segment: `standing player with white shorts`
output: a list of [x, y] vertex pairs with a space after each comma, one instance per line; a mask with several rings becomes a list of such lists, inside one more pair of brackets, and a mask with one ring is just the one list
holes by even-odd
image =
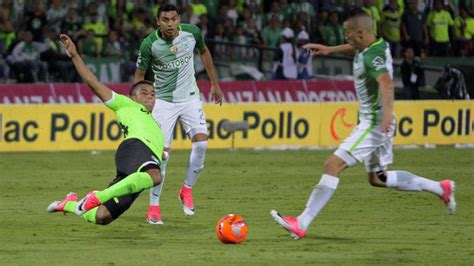
[[211, 82], [211, 93], [215, 103], [221, 104], [223, 99], [222, 92], [218, 83], [211, 55], [203, 40], [200, 29], [194, 25], [186, 24], [180, 24], [180, 18], [177, 7], [171, 4], [163, 4], [158, 11], [156, 19], [159, 29], [149, 34], [141, 43], [135, 75], [134, 82], [143, 80], [147, 69], [151, 68], [154, 74], [154, 85], [156, 92], [156, 101], [153, 116], [160, 125], [164, 136], [164, 154], [161, 169], [163, 180], [160, 185], [153, 187], [150, 191], [150, 204], [147, 214], [147, 221], [151, 224], [163, 224], [161, 219], [160, 198], [164, 181], [167, 163], [169, 159], [173, 132], [175, 125], [179, 121], [191, 140], [192, 147], [185, 178], [179, 197], [182, 201], [184, 214], [190, 216], [195, 212], [192, 195], [192, 189], [198, 180], [200, 172], [203, 169], [208, 140], [207, 124], [200, 97], [200, 92], [195, 80], [194, 61], [194, 49], [197, 48]]
[[456, 207], [454, 193], [455, 183], [450, 180], [444, 180], [439, 182], [415, 175], [409, 172], [397, 170], [387, 171], [387, 166], [393, 162], [392, 144], [395, 122], [395, 117], [393, 113], [393, 69], [389, 46], [383, 39], [377, 39], [372, 32], [372, 20], [362, 9], [355, 9], [349, 13], [343, 26], [348, 44], [330, 47], [318, 44], [308, 44], [303, 47], [311, 50], [312, 54], [321, 55], [343, 52], [348, 53], [355, 53], [353, 64], [354, 82], [360, 105], [359, 114], [360, 122], [351, 134], [327, 160], [324, 164], [324, 172], [318, 185], [314, 188], [302, 213], [297, 217], [283, 216], [274, 210], [271, 211], [271, 215], [278, 224], [290, 233], [291, 237], [296, 240], [305, 236], [308, 227], [332, 196], [338, 186], [340, 173], [345, 169], [355, 165], [360, 162], [364, 162], [371, 185], [378, 187], [396, 188], [405, 191], [428, 191], [438, 196], [446, 205], [450, 214], [454, 214]]

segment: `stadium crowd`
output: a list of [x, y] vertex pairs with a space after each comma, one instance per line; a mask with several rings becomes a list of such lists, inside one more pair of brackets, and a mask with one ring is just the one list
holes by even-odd
[[[133, 75], [137, 54], [141, 40], [155, 29], [155, 15], [161, 3], [170, 2], [181, 8], [181, 22], [197, 25], [208, 42], [215, 59], [238, 58], [254, 58], [259, 50], [242, 47], [231, 47], [220, 42], [228, 42], [277, 48], [284, 39], [298, 47], [307, 42], [317, 42], [335, 46], [344, 43], [342, 23], [347, 11], [353, 7], [362, 6], [374, 20], [374, 32], [387, 40], [390, 44], [393, 57], [400, 58], [405, 47], [413, 48], [415, 56], [468, 56], [474, 54], [473, 36], [474, 32], [474, 0], [315, 0], [311, 1], [293, 0], [276, 0], [272, 1], [252, 0], [179, 0], [175, 1], [157, 0], [138, 0], [134, 1], [114, 0], [0, 0], [0, 80], [13, 80], [20, 82], [77, 81], [78, 77], [71, 62], [66, 57], [58, 39], [59, 33], [66, 33], [78, 42], [78, 50], [85, 57], [119, 57], [123, 59], [121, 65], [122, 78], [125, 82]], [[212, 46], [212, 40], [217, 42]]]

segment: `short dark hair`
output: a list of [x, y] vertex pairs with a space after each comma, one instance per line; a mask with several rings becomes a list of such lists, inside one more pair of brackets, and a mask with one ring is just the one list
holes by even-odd
[[161, 5], [157, 12], [156, 18], [157, 17], [159, 18], [162, 12], [176, 11], [178, 14], [179, 16], [179, 10], [175, 5], [168, 3], [164, 3], [166, 4]]
[[137, 91], [140, 87], [140, 85], [145, 84], [147, 84], [153, 86], [154, 84], [153, 82], [146, 80], [142, 80], [137, 82], [132, 85], [129, 92], [129, 96], [131, 96], [135, 95]]
[[369, 15], [364, 9], [360, 8], [352, 8], [347, 14], [345, 18], [346, 21], [352, 19], [352, 18], [361, 17], [370, 17]]

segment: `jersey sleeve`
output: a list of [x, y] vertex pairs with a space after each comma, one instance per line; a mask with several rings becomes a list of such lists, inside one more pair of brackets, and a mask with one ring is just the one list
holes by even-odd
[[193, 36], [196, 41], [196, 47], [200, 49], [201, 49], [205, 47], [205, 43], [203, 38], [201, 32], [200, 28], [194, 25], [188, 24], [181, 24], [181, 30], [189, 32], [193, 34]]
[[142, 70], [147, 70], [150, 65], [151, 59], [151, 42], [149, 38], [145, 38], [142, 42], [139, 49], [136, 63], [136, 67]]
[[373, 47], [373, 48], [364, 53], [364, 64], [366, 71], [366, 72], [371, 78], [376, 79], [379, 75], [383, 73], [388, 72], [386, 60], [387, 60], [384, 49], [382, 49], [378, 47]]
[[127, 97], [123, 95], [113, 92], [112, 94], [112, 98], [104, 103], [106, 106], [115, 112], [123, 108], [134, 104], [134, 101]]

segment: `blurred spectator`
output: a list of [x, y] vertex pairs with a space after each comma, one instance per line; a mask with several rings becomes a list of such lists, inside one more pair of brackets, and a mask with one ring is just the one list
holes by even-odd
[[96, 57], [100, 57], [101, 51], [99, 45], [96, 41], [95, 34], [94, 30], [91, 29], [87, 31], [86, 36], [78, 41], [78, 52], [83, 56]]
[[[260, 34], [256, 26], [255, 20], [251, 17], [247, 22], [244, 33], [247, 39], [247, 44], [249, 44], [253, 46], [257, 46], [262, 44], [262, 42]], [[249, 58], [257, 58], [258, 56], [258, 49], [254, 48], [248, 48], [246, 52], [246, 57]]]
[[109, 57], [116, 56], [121, 57], [125, 55], [124, 49], [122, 44], [119, 40], [119, 37], [116, 31], [110, 31], [108, 34], [107, 39], [104, 44], [104, 47], [102, 51], [102, 55], [105, 57]]
[[32, 9], [27, 11], [25, 15], [25, 30], [30, 31], [33, 36], [33, 41], [38, 42], [43, 42], [43, 27], [48, 24], [46, 14], [44, 10], [43, 6], [39, 0], [34, 0]]
[[237, 20], [239, 16], [239, 14], [237, 10], [237, 6], [235, 2], [235, 0], [228, 0], [228, 6], [227, 13], [226, 15], [229, 20], [230, 18], [234, 26], [237, 24]]
[[47, 16], [48, 23], [48, 27], [51, 27], [57, 30], [61, 29], [60, 28], [62, 19], [64, 18], [67, 12], [67, 10], [63, 2], [63, 0], [52, 0], [50, 5], [46, 14]]
[[7, 52], [12, 44], [16, 37], [16, 34], [15, 34], [13, 22], [9, 20], [5, 20], [1, 25], [0, 23], [0, 57]]
[[293, 12], [292, 7], [289, 3], [288, 5], [288, 0], [280, 0], [279, 3], [280, 13], [283, 17], [284, 20], [290, 20]]
[[334, 46], [344, 44], [345, 42], [344, 35], [344, 31], [342, 26], [339, 22], [339, 17], [337, 11], [332, 11], [329, 16], [329, 24], [326, 25], [323, 29], [322, 38], [323, 36], [324, 43], [330, 46]]
[[[227, 48], [227, 46], [222, 44], [215, 44], [214, 47], [213, 54], [212, 52], [213, 57], [218, 58], [224, 58], [228, 56], [229, 54]], [[224, 26], [223, 24], [217, 24], [216, 26], [215, 33], [214, 38], [213, 36], [214, 41], [223, 42], [227, 42], [230, 40], [226, 37], [225, 33]]]
[[311, 31], [311, 27], [312, 27], [310, 20], [307, 13], [305, 12], [300, 12], [297, 14], [297, 18], [294, 24], [295, 24], [295, 26], [294, 28], [298, 31]]
[[181, 23], [184, 23], [196, 25], [199, 23], [199, 16], [193, 13], [193, 9], [192, 9], [191, 5], [187, 5], [184, 9], [183, 13], [181, 15]]
[[197, 25], [200, 29], [201, 30], [201, 34], [203, 37], [204, 38], [208, 38], [214, 33], [212, 33], [213, 31], [210, 26], [208, 20], [208, 16], [206, 15], [201, 15], [199, 19], [199, 24]]
[[307, 17], [307, 26], [306, 30], [309, 30], [309, 26], [311, 25], [311, 21], [316, 19], [316, 15], [314, 7], [309, 3], [304, 0], [297, 0], [291, 4], [293, 20], [294, 21], [298, 20], [298, 16], [302, 13], [300, 12], [306, 13]]
[[[241, 26], [237, 26], [236, 29], [232, 42], [237, 43], [235, 44], [247, 45], [248, 43], [247, 36], [244, 35], [245, 31], [243, 27]], [[238, 46], [234, 48], [234, 58], [238, 58], [240, 59], [245, 58], [247, 54], [247, 49], [244, 47]]]
[[403, 85], [403, 92], [405, 99], [412, 100], [416, 100], [420, 99], [419, 87], [424, 86], [424, 72], [420, 65], [420, 58], [414, 56], [414, 49], [411, 47], [406, 47], [404, 53], [404, 59], [400, 69]]
[[268, 25], [270, 22], [271, 18], [275, 16], [278, 18], [279, 22], [282, 22], [284, 18], [284, 16], [280, 9], [280, 5], [279, 1], [275, 0], [276, 1], [272, 1], [270, 9], [270, 11], [266, 13], [265, 12], [264, 23]]
[[208, 17], [213, 18], [215, 18], [217, 15], [219, 3], [221, 1], [217, 0], [204, 0], [202, 1], [205, 6], [207, 10], [207, 13]]
[[101, 50], [102, 50], [104, 38], [106, 35], [108, 31], [107, 27], [105, 23], [99, 21], [99, 17], [97, 13], [93, 13], [90, 17], [90, 21], [83, 24], [83, 31], [88, 33], [88, 32], [92, 30], [95, 34], [95, 41], [97, 45], [98, 49], [98, 54], [100, 54]]
[[285, 27], [281, 33], [282, 37], [280, 47], [280, 49], [275, 53], [273, 70], [272, 77], [273, 80], [284, 79], [296, 79], [298, 74], [297, 67], [297, 51], [295, 45], [293, 44], [294, 38], [294, 33], [291, 28]]
[[379, 35], [380, 31], [380, 27], [381, 17], [378, 8], [374, 5], [375, 0], [363, 0], [363, 4], [362, 9], [366, 11], [369, 16], [371, 17], [373, 24], [373, 32], [375, 36]]
[[474, 18], [469, 14], [468, 10], [461, 6], [459, 16], [455, 18], [454, 23], [454, 27], [455, 47], [454, 51], [455, 51], [454, 55], [460, 55], [464, 56], [469, 54], [469, 50], [471, 49], [472, 41], [472, 37], [474, 33]]
[[319, 9], [318, 14], [318, 20], [316, 20], [316, 26], [314, 22], [312, 26], [312, 28], [308, 31], [314, 33], [314, 38], [321, 41], [324, 41], [323, 37], [325, 29], [325, 28], [329, 23], [329, 15], [327, 10], [323, 9]]
[[80, 32], [82, 28], [82, 25], [80, 20], [77, 15], [77, 9], [73, 7], [70, 7], [64, 19], [61, 23], [60, 28], [61, 32], [64, 33], [68, 35], [75, 40]]
[[131, 22], [132, 28], [133, 30], [137, 30], [137, 29], [145, 26], [145, 20], [147, 17], [147, 13], [144, 8], [139, 8], [133, 12], [133, 16]]
[[204, 14], [207, 14], [207, 9], [206, 5], [203, 4], [202, 1], [198, 0], [193, 0], [191, 4], [190, 5], [192, 9], [193, 14], [197, 16], [198, 17]]
[[342, 0], [342, 3], [339, 5], [337, 5], [336, 9], [340, 15], [341, 22], [342, 21], [344, 21], [346, 16], [348, 12], [356, 7], [354, 0]]
[[401, 31], [404, 42], [404, 46], [411, 46], [414, 50], [415, 56], [421, 57], [422, 55], [423, 46], [428, 44], [429, 40], [428, 34], [425, 25], [425, 18], [424, 14], [417, 9], [418, 4], [419, 0], [409, 0], [408, 5], [407, 11], [403, 14], [401, 24]]
[[297, 38], [297, 49], [298, 47], [297, 54], [298, 54], [297, 59], [297, 65], [298, 73], [297, 78], [300, 79], [310, 79], [313, 75], [313, 66], [311, 53], [306, 49], [305, 50], [302, 46], [305, 44], [309, 42], [310, 38], [309, 39], [309, 35], [306, 31], [302, 31], [298, 33]]
[[454, 24], [453, 20], [449, 12], [443, 10], [443, 5], [442, 0], [435, 0], [435, 10], [431, 11], [428, 15], [426, 24], [429, 30], [430, 35], [431, 39], [431, 56], [448, 56], [450, 48], [450, 33]]
[[382, 35], [385, 40], [389, 42], [391, 54], [393, 58], [399, 58], [400, 42], [400, 38], [401, 12], [397, 6], [397, 0], [389, 0], [389, 4], [384, 9], [382, 13], [382, 23], [381, 21], [382, 29]]
[[80, 80], [78, 75], [73, 64], [66, 54], [59, 41], [59, 35], [54, 28], [48, 28], [45, 32], [45, 36], [44, 45], [46, 50], [41, 53], [41, 57], [42, 61], [46, 62], [48, 67], [48, 72], [50, 77], [49, 81], [74, 82]]
[[24, 32], [24, 41], [19, 42], [14, 48], [11, 55], [8, 59], [11, 65], [11, 69], [15, 78], [16, 78], [18, 82], [31, 82], [46, 81], [47, 77], [46, 76], [47, 64], [41, 61], [40, 60], [40, 54], [45, 50], [45, 46], [41, 43], [33, 41], [33, 34], [29, 31]]
[[277, 16], [273, 16], [270, 20], [270, 24], [264, 27], [264, 28], [262, 32], [263, 44], [267, 46], [273, 47], [277, 47], [280, 41], [281, 35], [281, 29], [279, 24], [279, 19]]

